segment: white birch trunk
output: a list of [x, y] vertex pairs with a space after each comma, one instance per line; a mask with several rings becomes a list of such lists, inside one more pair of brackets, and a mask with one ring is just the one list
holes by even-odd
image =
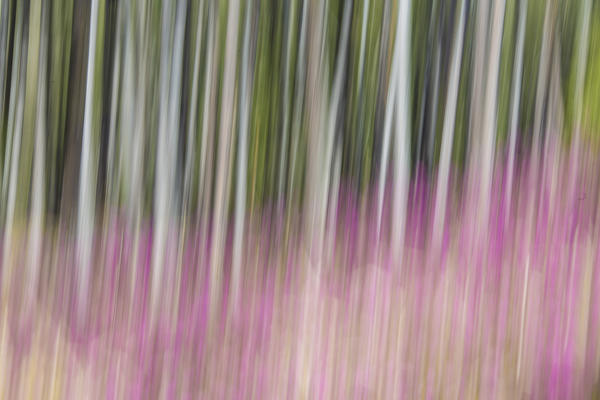
[[89, 282], [92, 260], [91, 258], [94, 220], [96, 177], [97, 168], [93, 146], [93, 120], [94, 81], [95, 71], [96, 41], [98, 20], [98, 0], [92, 0], [90, 16], [90, 31], [88, 53], [83, 127], [79, 187], [77, 222], [77, 261], [79, 266], [78, 271], [78, 316], [82, 318], [87, 309]]
[[411, 31], [411, 0], [400, 0], [399, 8], [397, 40], [400, 42], [397, 49], [399, 58], [396, 100], [396, 119], [394, 173], [394, 186], [392, 212], [393, 225], [392, 230], [392, 247], [394, 251], [394, 262], [401, 263], [403, 251], [406, 225], [407, 201], [410, 176], [410, 150], [411, 114], [410, 110], [411, 86], [410, 53]]
[[[171, 219], [174, 215], [175, 167], [179, 126], [179, 114], [181, 81], [183, 34], [185, 26], [185, 1], [179, 0], [176, 9], [176, 20], [172, 20], [172, 8], [169, 0], [163, 3], [163, 18], [161, 45], [161, 68], [160, 85], [161, 103], [160, 107], [157, 156], [157, 165], [154, 198], [156, 232], [153, 244], [152, 267], [151, 305], [153, 314], [159, 311], [159, 300], [163, 287], [171, 288], [170, 275], [165, 276], [165, 266], [169, 266], [170, 260], [166, 247]], [[169, 292], [162, 296], [169, 299]], [[174, 35], [171, 33], [174, 27]]]
[[209, 300], [210, 304], [211, 320], [220, 299], [221, 291], [224, 253], [227, 228], [227, 216], [229, 197], [229, 187], [233, 130], [234, 101], [235, 95], [235, 74], [236, 70], [239, 8], [239, 0], [232, 0], [228, 6], [228, 11], [223, 83], [221, 99], [219, 133], [219, 141], [217, 157], [217, 162], [214, 203], [214, 217], [212, 229], [212, 237], [210, 267], [210, 295]]
[[489, 54], [487, 64], [488, 68], [484, 104], [483, 134], [480, 160], [481, 182], [480, 182], [478, 207], [479, 213], [479, 226], [482, 232], [487, 230], [487, 226], [489, 219], [489, 215], [491, 196], [491, 189], [494, 163], [497, 116], [498, 80], [500, 63], [501, 47], [505, 10], [505, 0], [495, 0], [493, 10], [491, 25], [491, 33]]
[[505, 223], [509, 218], [511, 210], [512, 192], [513, 177], [517, 129], [518, 125], [520, 104], [522, 77], [524, 40], [525, 32], [525, 27], [527, 12], [527, 0], [523, 0], [520, 7], [516, 46], [515, 53], [515, 60], [513, 70], [513, 80], [511, 102], [512, 106], [511, 110], [509, 147], [505, 196], [504, 202], [505, 214]]
[[466, 9], [465, 0], [462, 0], [458, 25], [456, 31], [452, 51], [445, 110], [444, 117], [440, 158], [438, 168], [433, 225], [433, 244], [435, 251], [439, 251], [441, 247], [445, 223], [445, 216], [447, 204], [448, 190], [448, 184], [454, 134], [461, 66], [464, 36], [464, 30]]
[[247, 0], [244, 34], [243, 51], [242, 57], [240, 94], [240, 115], [237, 160], [237, 175], [234, 226], [234, 242], [231, 286], [232, 302], [234, 309], [237, 309], [238, 303], [238, 297], [241, 278], [243, 247], [246, 216], [245, 214], [246, 204], [247, 160], [247, 140], [249, 125], [249, 117], [252, 95], [252, 80], [250, 62], [250, 27], [251, 21], [250, 16], [252, 12], [252, 0]]

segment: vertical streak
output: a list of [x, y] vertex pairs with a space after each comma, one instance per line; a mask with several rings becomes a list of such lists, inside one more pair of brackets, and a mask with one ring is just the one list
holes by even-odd
[[211, 314], [220, 298], [223, 263], [223, 255], [227, 225], [227, 212], [229, 200], [229, 181], [231, 157], [231, 145], [233, 133], [233, 120], [231, 116], [234, 108], [235, 84], [235, 78], [237, 51], [239, 4], [239, 0], [232, 0], [228, 6], [226, 42], [223, 83], [220, 112], [219, 139], [214, 202], [215, 206], [210, 265], [210, 292]]
[[360, 83], [361, 87], [363, 82], [363, 75], [365, 59], [366, 36], [367, 30], [368, 19], [369, 9], [369, 0], [363, 0], [363, 15], [361, 29], [361, 35], [359, 55], [359, 68], [358, 72], [357, 79]]
[[240, 99], [240, 115], [237, 158], [237, 176], [234, 229], [234, 241], [231, 290], [233, 307], [237, 307], [237, 299], [239, 291], [242, 262], [244, 227], [245, 220], [246, 196], [247, 164], [247, 147], [248, 125], [251, 98], [252, 82], [251, 84], [252, 69], [249, 62], [250, 52], [250, 25], [251, 21], [250, 16], [252, 12], [252, 0], [247, 0], [245, 21], [243, 49], [241, 70]]
[[202, 219], [201, 224], [201, 228], [203, 236], [208, 230], [208, 224], [211, 201], [212, 176], [213, 142], [214, 133], [213, 133], [216, 84], [217, 79], [215, 79], [217, 66], [216, 45], [219, 39], [218, 30], [214, 22], [216, 13], [214, 5], [211, 5], [209, 11], [208, 41], [207, 46], [207, 57], [204, 88], [203, 113], [201, 136], [201, 147], [200, 151], [198, 195], [202, 210], [199, 214]]
[[10, 105], [8, 127], [8, 134], [14, 136], [6, 150], [7, 156], [10, 148], [11, 154], [10, 158], [5, 158], [5, 165], [10, 161], [10, 170], [6, 169], [4, 171], [10, 173], [8, 184], [8, 193], [5, 226], [5, 237], [3, 243], [4, 250], [2, 258], [3, 258], [2, 282], [3, 288], [11, 283], [11, 272], [12, 268], [7, 265], [7, 261], [10, 261], [10, 255], [12, 251], [12, 239], [16, 197], [19, 157], [21, 150], [22, 129], [24, 108], [25, 88], [25, 79], [27, 43], [24, 39], [21, 44], [21, 30], [23, 14], [22, 6], [18, 6], [17, 14], [18, 24], [17, 42], [20, 46], [15, 46], [15, 50], [13, 54], [13, 78]]
[[309, 312], [315, 302], [311, 301], [320, 284], [321, 257], [320, 244], [317, 237], [319, 230], [317, 219], [320, 214], [318, 210], [318, 203], [321, 186], [320, 174], [322, 173], [322, 159], [323, 113], [322, 107], [326, 106], [322, 95], [327, 92], [323, 88], [323, 42], [326, 19], [327, 1], [313, 0], [307, 0], [308, 4], [308, 46], [306, 90], [308, 103], [306, 112], [307, 138], [305, 210], [306, 215], [304, 223], [305, 235], [308, 242], [306, 246], [308, 255], [306, 285], [306, 292], [302, 297], [296, 355], [296, 380], [300, 393], [308, 393], [310, 385], [311, 376], [303, 371], [312, 363], [313, 355], [309, 342], [313, 325], [309, 323]]
[[498, 88], [498, 79], [500, 63], [501, 45], [504, 22], [506, 0], [495, 0], [491, 25], [491, 31], [487, 78], [483, 127], [483, 136], [481, 162], [481, 183], [482, 187], [479, 192], [480, 220], [480, 224], [487, 224], [489, 216], [490, 203], [493, 168], [493, 163], [495, 151], [497, 108]]
[[161, 46], [161, 109], [159, 119], [157, 173], [155, 188], [156, 228], [156, 241], [153, 245], [151, 304], [153, 313], [157, 312], [160, 288], [165, 286], [163, 279], [167, 279], [166, 286], [170, 288], [169, 276], [165, 277], [164, 272], [168, 270], [165, 266], [169, 264], [166, 252], [166, 245], [170, 224], [170, 220], [173, 216], [173, 199], [175, 171], [175, 161], [179, 128], [179, 116], [181, 81], [183, 36], [185, 25], [185, 18], [186, 0], [179, 0], [177, 4], [174, 36], [172, 32], [173, 27], [172, 12], [169, 0], [163, 3], [163, 19]]
[[427, 140], [427, 159], [430, 167], [433, 171], [434, 157], [434, 148], [437, 124], [439, 91], [440, 77], [441, 47], [439, 37], [436, 41], [436, 47], [433, 83], [433, 99], [432, 99], [429, 133]]
[[311, 0], [303, 0], [302, 11], [300, 37], [298, 48], [298, 63], [296, 71], [295, 82], [296, 91], [294, 105], [292, 127], [292, 144], [290, 154], [290, 166], [288, 190], [288, 194], [289, 204], [293, 200], [295, 184], [295, 178], [298, 145], [301, 127], [302, 112], [304, 107], [305, 87], [306, 65], [304, 61], [306, 52], [306, 41], [308, 2]]
[[42, 4], [40, 44], [39, 55], [37, 101], [37, 105], [35, 143], [33, 167], [32, 200], [31, 214], [29, 224], [29, 257], [28, 288], [31, 292], [29, 293], [28, 300], [32, 299], [36, 292], [39, 267], [41, 260], [41, 248], [44, 212], [45, 187], [44, 182], [45, 153], [46, 117], [46, 105], [47, 99], [46, 95], [47, 49], [48, 40], [47, 37], [47, 31], [48, 5]]
[[[22, 39], [23, 11], [22, 3], [17, 4], [14, 40], [14, 46], [10, 87], [9, 110], [7, 126], [7, 140], [6, 138], [2, 185], [2, 207], [6, 214], [5, 227], [9, 227], [8, 221], [12, 214], [7, 211], [10, 209], [10, 195], [6, 193], [10, 190], [9, 172], [12, 176], [13, 165], [18, 165], [18, 160], [14, 161], [14, 156], [18, 156], [20, 149], [20, 133], [15, 128], [15, 123], [17, 118], [15, 114], [15, 108], [18, 108], [18, 104], [20, 97], [20, 76], [25, 74], [20, 70], [25, 68], [21, 65], [24, 51], [26, 53], [27, 42]], [[14, 139], [18, 144], [15, 149]]]
[[592, 5], [590, 0], [584, 0], [580, 7], [579, 22], [579, 33], [578, 31], [579, 45], [577, 51], [577, 70], [575, 92], [574, 98], [575, 106], [575, 124], [571, 146], [570, 175], [569, 183], [570, 187], [569, 196], [575, 196], [575, 190], [578, 165], [578, 157], [581, 138], [582, 113], [583, 105], [584, 86], [586, 74], [589, 40], [590, 20], [592, 11], [591, 9]]
[[[135, 120], [134, 125], [130, 134], [132, 137], [131, 141], [133, 148], [130, 162], [132, 167], [130, 176], [131, 186], [131, 196], [129, 200], [129, 217], [132, 219], [137, 238], [142, 211], [143, 203], [143, 167], [144, 159], [143, 154], [145, 143], [145, 133], [150, 125], [146, 120], [146, 96], [148, 81], [149, 58], [148, 57], [150, 44], [145, 2], [141, 2], [137, 10], [138, 24], [137, 22], [138, 34], [141, 39], [137, 48], [137, 56], [141, 58], [141, 62], [137, 63], [138, 71], [137, 76], [132, 78], [132, 82], [137, 82], [137, 87], [135, 92], [128, 95], [136, 100], [131, 102], [134, 104]], [[135, 40], [133, 26], [129, 28], [129, 40], [133, 51]], [[176, 136], [177, 129], [171, 128], [172, 135]], [[132, 21], [128, 25], [133, 25], [134, 17], [132, 14]], [[127, 86], [132, 91], [132, 87]], [[133, 223], [130, 219], [129, 223]]]
[[342, 159], [341, 154], [341, 147], [336, 142], [334, 153], [332, 167], [332, 182], [330, 186], [331, 192], [329, 200], [328, 213], [328, 227], [329, 231], [327, 244], [325, 248], [329, 251], [329, 256], [332, 258], [328, 260], [332, 266], [335, 262], [336, 229], [337, 231], [336, 221], [339, 192], [339, 187], [341, 171], [341, 163]]
[[91, 266], [91, 255], [94, 220], [95, 178], [96, 167], [93, 160], [92, 136], [93, 98], [95, 67], [96, 43], [98, 16], [98, 0], [92, 0], [90, 18], [90, 33], [88, 51], [84, 116], [82, 139], [82, 150], [80, 170], [77, 227], [77, 248], [79, 269], [78, 270], [78, 307], [79, 317], [82, 317], [87, 307], [87, 294], [89, 277]]
[[172, 8], [170, 0], [163, 0], [162, 5], [162, 27], [161, 31], [159, 93], [160, 93], [156, 168], [154, 188], [154, 206], [155, 230], [152, 247], [152, 278], [151, 301], [152, 313], [158, 305], [158, 292], [162, 283], [168, 222], [170, 215], [170, 196], [172, 189], [170, 175], [173, 168], [170, 162], [170, 136], [175, 132], [169, 132], [169, 118], [170, 80], [172, 61], [172, 43], [171, 39], [172, 21]]
[[[340, 105], [344, 73], [346, 66], [347, 50], [352, 2], [348, 0], [345, 4], [341, 33], [341, 38], [338, 50], [332, 93], [332, 97], [329, 103], [327, 127], [325, 140], [325, 145], [324, 164], [322, 168], [323, 173], [320, 204], [319, 203], [318, 230], [317, 243], [323, 243], [325, 231], [325, 221], [327, 209], [327, 198], [330, 187], [329, 182], [332, 169], [334, 145], [336, 124]], [[335, 186], [330, 188], [332, 192], [336, 190]]]
[[289, 132], [289, 112], [290, 92], [289, 77], [291, 66], [292, 44], [292, 39], [294, 30], [292, 29], [296, 16], [296, 5], [288, 2], [289, 14], [287, 21], [287, 44], [286, 48], [284, 80], [283, 103], [283, 125], [281, 134], [282, 136], [280, 152], [279, 169], [278, 196], [278, 202], [281, 207], [283, 205], [284, 191], [285, 164], [287, 152]]
[[364, 127], [365, 113], [364, 77], [365, 59], [365, 51], [369, 12], [369, 0], [363, 0], [363, 5], [361, 27], [358, 67], [356, 78], [357, 85], [356, 96], [356, 107], [353, 118], [356, 127], [354, 131], [358, 148], [356, 152], [356, 159], [358, 175], [357, 177], [358, 187], [362, 186], [363, 169], [366, 168], [363, 161], [364, 155], [365, 138], [368, 137], [368, 128]]
[[196, 133], [196, 125], [200, 70], [200, 56], [202, 40], [202, 36], [204, 13], [204, 1], [200, 1], [197, 22], [196, 38], [193, 69], [192, 88], [190, 98], [190, 111], [188, 124], [187, 143], [187, 147], [185, 163], [184, 190], [184, 194], [183, 198], [185, 211], [189, 206], [190, 200], [192, 169], [194, 161], [194, 144]]
[[520, 7], [515, 60], [513, 69], [512, 108], [511, 113], [510, 128], [509, 150], [507, 172], [507, 179], [504, 203], [505, 209], [505, 222], [509, 220], [512, 195], [513, 174], [516, 142], [517, 128], [519, 117], [520, 96], [521, 90], [523, 62], [523, 54], [526, 16], [527, 12], [527, 0], [523, 0]]
[[309, 254], [312, 258], [315, 254], [320, 263], [319, 249], [312, 248], [319, 245], [317, 234], [319, 229], [317, 218], [320, 214], [318, 210], [321, 170], [322, 166], [321, 159], [323, 128], [323, 118], [322, 114], [323, 100], [323, 54], [322, 50], [325, 27], [324, 26], [325, 2], [314, 0], [310, 0], [309, 15], [310, 26], [308, 32], [308, 50], [307, 93], [308, 97], [307, 112], [308, 142], [307, 146], [306, 197], [306, 227], [308, 240]]
[[469, 194], [476, 192], [479, 181], [479, 158], [480, 156], [482, 120], [484, 99], [485, 69], [489, 28], [488, 24], [489, 4], [490, 0], [481, 0], [475, 3], [476, 13], [475, 31], [473, 57], [473, 69], [471, 81], [472, 89], [470, 104], [470, 113], [468, 143], [469, 175]]
[[396, 100], [396, 123], [395, 146], [394, 173], [393, 218], [392, 244], [396, 252], [394, 256], [396, 262], [401, 262], [406, 225], [407, 202], [410, 173], [410, 136], [411, 128], [410, 95], [411, 79], [410, 62], [411, 0], [400, 0], [397, 40], [399, 38], [398, 53], [399, 61]]
[[6, 84], [6, 75], [9, 67], [8, 52], [7, 50], [8, 46], [8, 39], [11, 25], [11, 19], [9, 14], [10, 8], [9, 0], [1, 0], [0, 3], [0, 121], [4, 121], [5, 96], [4, 96]]
[[114, 168], [115, 158], [115, 138], [117, 126], [117, 111], [119, 103], [120, 72], [121, 54], [121, 5], [118, 7], [115, 39], [114, 62], [112, 76], [109, 131], [107, 158], [107, 176], [106, 191], [105, 206], [109, 207], [114, 206], [115, 198]]
[[392, 62], [388, 87], [384, 120], [382, 151], [382, 158], [379, 171], [378, 190], [377, 219], [377, 235], [379, 238], [381, 231], [381, 223], [386, 182], [389, 156], [390, 149], [391, 133], [395, 104], [397, 100], [398, 72], [400, 60], [400, 32], [401, 34], [400, 25], [401, 23], [399, 19], [396, 24], [396, 30], [394, 40], [394, 45], [392, 57]]
[[[187, 0], [179, 0], [177, 4], [177, 11], [174, 29], [172, 66], [169, 96], [169, 112], [168, 116], [169, 126], [169, 179], [175, 182], [175, 173], [180, 119], [181, 97], [183, 66], [183, 50], [186, 18]], [[177, 188], [173, 193], [179, 193], [181, 188]], [[140, 139], [143, 132], [139, 132]]]
[[527, 297], [528, 284], [529, 274], [529, 257], [526, 262], [525, 275], [525, 281], [524, 281], [522, 298], [521, 307], [519, 331], [518, 352], [517, 359], [516, 376], [518, 381], [520, 375], [521, 365], [522, 361], [523, 341], [525, 325], [525, 316]]
[[433, 233], [433, 245], [437, 252], [440, 248], [443, 237], [448, 190], [448, 183], [454, 133], [460, 74], [460, 68], [462, 61], [462, 56], [466, 7], [466, 0], [462, 0], [458, 25], [455, 34], [454, 45], [452, 51], [451, 62], [444, 117], [440, 158], [438, 170], [434, 214]]
[[135, 148], [134, 139], [137, 134], [135, 122], [136, 111], [136, 99], [139, 103], [140, 99], [135, 98], [135, 77], [134, 64], [135, 54], [133, 25], [130, 21], [134, 19], [131, 4], [126, 4], [126, 23], [125, 32], [123, 76], [121, 110], [121, 124], [119, 132], [120, 146], [119, 168], [122, 172], [124, 195], [124, 200], [127, 214], [128, 224], [132, 223], [134, 212], [134, 193], [136, 190], [136, 184], [134, 181], [136, 177], [136, 173], [134, 172], [139, 151]]
[[[542, 43], [537, 80], [536, 98], [534, 116], [534, 124], [532, 150], [533, 159], [537, 160], [538, 152], [538, 147], [540, 143], [544, 106], [547, 89], [547, 83], [549, 70], [551, 47], [551, 41], [554, 19], [554, 13], [553, 0], [548, 0], [546, 4], [545, 15], [542, 34]], [[532, 165], [533, 168], [537, 168], [537, 165]]]

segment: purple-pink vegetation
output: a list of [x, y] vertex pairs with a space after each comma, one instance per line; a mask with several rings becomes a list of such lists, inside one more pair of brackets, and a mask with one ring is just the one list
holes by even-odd
[[[93, 275], [88, 313], [83, 323], [74, 319], [77, 268], [73, 238], [48, 231], [43, 246], [44, 256], [36, 303], [28, 315], [18, 314], [23, 295], [16, 289], [2, 297], [1, 372], [14, 388], [29, 375], [51, 374], [60, 397], [73, 397], [80, 385], [98, 397], [111, 398], [243, 398], [484, 397], [574, 398], [590, 396], [598, 382], [600, 351], [600, 255], [597, 200], [598, 182], [582, 167], [574, 197], [561, 195], [568, 174], [549, 166], [559, 158], [558, 150], [549, 152], [537, 178], [526, 163], [517, 166], [509, 215], [504, 200], [505, 171], [499, 167], [493, 181], [490, 214], [484, 230], [480, 231], [466, 185], [450, 195], [441, 253], [431, 252], [433, 183], [423, 168], [417, 169], [409, 195], [406, 244], [390, 243], [391, 190], [385, 194], [381, 235], [377, 237], [375, 194], [357, 198], [349, 186], [341, 186], [332, 226], [328, 225], [320, 272], [315, 268], [300, 226], [301, 215], [285, 215], [277, 208], [246, 220], [242, 279], [237, 307], [231, 303], [230, 282], [232, 242], [230, 226], [225, 250], [223, 292], [212, 320], [209, 311], [209, 238], [192, 224], [185, 230], [169, 229], [163, 291], [158, 310], [151, 310], [149, 301], [152, 236], [151, 223], [143, 223], [137, 231], [118, 218], [95, 232]], [[13, 268], [14, 288], [22, 287], [24, 248], [16, 248], [12, 262], [2, 268]], [[391, 256], [395, 245], [407, 248], [401, 263], [394, 263]], [[456, 170], [450, 175], [451, 183], [460, 179]]]

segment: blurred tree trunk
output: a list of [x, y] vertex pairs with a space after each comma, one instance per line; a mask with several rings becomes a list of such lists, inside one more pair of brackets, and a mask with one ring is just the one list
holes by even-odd
[[88, 47], [90, 3], [83, 1], [73, 1], [73, 12], [70, 59], [68, 79], [66, 119], [64, 136], [64, 171], [56, 171], [63, 174], [60, 211], [63, 221], [68, 224], [75, 216], [77, 208], [83, 125], [86, 74]]

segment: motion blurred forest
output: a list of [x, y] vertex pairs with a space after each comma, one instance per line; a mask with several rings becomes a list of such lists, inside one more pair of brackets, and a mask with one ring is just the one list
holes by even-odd
[[[25, 216], [30, 205], [37, 106], [42, 89], [47, 97], [44, 168], [45, 208], [50, 215], [71, 218], [77, 202], [83, 128], [91, 1], [67, 0], [2, 0], [0, 43], [0, 119], [1, 123], [0, 162], [2, 219], [6, 214], [11, 159], [17, 155], [15, 217]], [[159, 0], [99, 0], [95, 46], [91, 131], [91, 156], [97, 168], [95, 197], [98, 213], [106, 206], [127, 204], [135, 194], [129, 176], [127, 159], [141, 148], [141, 197], [144, 215], [152, 211], [161, 100], [160, 84], [161, 24], [163, 5]], [[543, 113], [557, 117], [554, 127], [566, 146], [570, 144], [575, 118], [578, 45], [589, 46], [583, 91], [581, 128], [584, 145], [598, 149], [600, 130], [600, 3], [592, 0], [588, 43], [580, 44], [584, 1], [529, 0], [523, 8], [518, 0], [507, 0], [503, 20], [499, 73], [495, 147], [499, 155], [507, 145], [512, 104], [518, 99], [517, 154], [526, 154], [533, 145], [537, 92], [542, 94]], [[306, 176], [308, 125], [304, 115], [311, 100], [304, 92], [302, 75], [310, 62], [301, 39], [303, 21], [314, 30], [315, 19], [304, 21], [302, 0], [255, 0], [249, 6], [241, 0], [237, 47], [240, 60], [245, 35], [249, 33], [250, 61], [246, 67], [252, 83], [248, 128], [247, 208], [281, 201], [290, 204], [301, 202]], [[380, 166], [386, 99], [398, 4], [390, 0], [352, 1], [347, 51], [340, 52], [344, 0], [326, 0], [322, 24], [325, 79], [325, 98], [332, 97], [334, 76], [340, 53], [344, 56], [340, 104], [335, 123], [335, 143], [341, 147], [341, 179], [357, 193], [365, 194], [377, 179]], [[185, 9], [182, 45], [181, 92], [178, 123], [174, 181], [175, 196], [182, 200], [187, 179], [190, 210], [197, 206], [202, 160], [187, 153], [205, 154], [207, 175], [214, 175], [221, 119], [216, 116], [237, 111], [220, 109], [224, 75], [228, 1], [181, 1]], [[410, 163], [412, 176], [420, 169], [432, 175], [439, 160], [451, 51], [456, 35], [461, 1], [421, 0], [412, 2], [410, 56]], [[453, 165], [463, 172], [477, 131], [470, 123], [482, 97], [477, 91], [478, 43], [486, 41], [477, 30], [478, 11], [489, 2], [466, 0], [466, 15], [452, 155]], [[512, 97], [519, 16], [526, 7], [522, 84], [517, 97]], [[541, 63], [548, 63], [547, 85], [558, 89], [539, 91]], [[236, 94], [240, 89], [242, 63], [237, 63]], [[200, 59], [197, 83], [193, 83], [195, 58]], [[246, 12], [250, 12], [250, 28], [245, 31]], [[205, 129], [213, 140], [200, 140]], [[18, 112], [22, 112], [22, 136], [19, 129]], [[542, 46], [549, 48], [549, 56], [542, 55]], [[171, 5], [171, 17], [174, 21], [176, 6]], [[40, 75], [48, 85], [37, 85]], [[38, 76], [38, 65], [47, 66]], [[41, 50], [47, 37], [47, 52]]]

